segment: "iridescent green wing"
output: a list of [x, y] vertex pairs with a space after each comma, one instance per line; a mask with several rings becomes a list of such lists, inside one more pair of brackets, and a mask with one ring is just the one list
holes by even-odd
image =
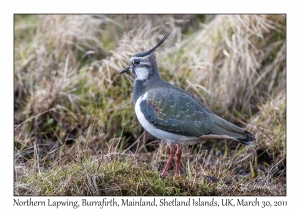
[[167, 88], [158, 88], [147, 91], [147, 98], [140, 103], [141, 110], [148, 122], [155, 126], [156, 128], [172, 133], [187, 136], [199, 136], [209, 134], [212, 127], [214, 127], [214, 123], [211, 118], [209, 110], [197, 99], [188, 94], [181, 89]]

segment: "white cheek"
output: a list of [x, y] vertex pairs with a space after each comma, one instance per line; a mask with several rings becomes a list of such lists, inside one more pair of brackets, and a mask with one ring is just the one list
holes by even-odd
[[135, 71], [137, 79], [138, 80], [143, 80], [148, 78], [149, 74], [149, 73], [148, 69], [144, 67], [139, 67], [141, 68], [137, 68]]

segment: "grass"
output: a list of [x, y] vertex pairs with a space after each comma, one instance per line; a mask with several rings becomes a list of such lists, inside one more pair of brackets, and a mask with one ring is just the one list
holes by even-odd
[[[186, 173], [176, 177], [170, 176], [164, 179], [160, 178], [159, 171], [152, 168], [154, 167], [142, 160], [146, 158], [137, 154], [130, 154], [115, 152], [111, 152], [97, 156], [79, 155], [72, 157], [72, 160], [68, 160], [68, 157], [62, 158], [45, 168], [38, 164], [44, 160], [33, 159], [24, 166], [19, 166], [15, 175], [16, 179], [24, 181], [16, 183], [15, 188], [18, 195], [73, 195], [100, 195], [104, 196], [136, 195], [140, 196], [149, 195], [171, 195], [175, 196], [200, 195], [276, 195], [284, 193], [284, 188], [280, 188], [274, 191], [275, 188], [282, 187], [273, 182], [262, 181], [254, 177], [239, 177], [240, 181], [232, 180], [235, 176], [234, 171], [226, 170], [226, 167], [222, 167], [222, 171], [217, 171], [217, 165], [206, 166], [201, 170], [205, 173], [214, 174], [218, 173], [218, 179], [213, 176], [203, 176], [203, 173], [198, 173], [192, 165], [188, 177]], [[107, 146], [111, 148], [112, 144]], [[227, 161], [220, 161], [224, 163]]]
[[[15, 131], [14, 141], [15, 169], [15, 178], [14, 191], [15, 195], [286, 195], [286, 46], [285, 42], [286, 20], [285, 15], [25, 15], [15, 15], [14, 115]], [[162, 78], [188, 91], [197, 97], [215, 113], [255, 134], [257, 140], [253, 147], [247, 147], [231, 141], [211, 141], [204, 144], [183, 147], [181, 175], [173, 178], [173, 163], [166, 180], [159, 177], [169, 154], [166, 142], [157, 140], [140, 127], [134, 112], [131, 96], [134, 79], [131, 74], [119, 75], [119, 71], [125, 67], [133, 54], [153, 47], [171, 28], [170, 38], [155, 52]]]

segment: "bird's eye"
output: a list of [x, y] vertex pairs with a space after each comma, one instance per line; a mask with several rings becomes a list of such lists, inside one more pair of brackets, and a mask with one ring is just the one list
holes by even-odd
[[140, 60], [134, 60], [134, 64], [136, 65], [140, 64]]

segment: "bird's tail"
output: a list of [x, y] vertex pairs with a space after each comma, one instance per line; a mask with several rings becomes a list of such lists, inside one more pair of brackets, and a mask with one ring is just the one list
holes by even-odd
[[240, 143], [252, 146], [252, 141], [256, 140], [256, 139], [253, 134], [252, 134], [244, 129], [241, 128], [217, 116], [218, 115], [211, 114], [212, 119], [215, 123], [215, 127], [210, 131], [213, 133], [219, 135], [224, 135], [232, 138], [240, 142]]

